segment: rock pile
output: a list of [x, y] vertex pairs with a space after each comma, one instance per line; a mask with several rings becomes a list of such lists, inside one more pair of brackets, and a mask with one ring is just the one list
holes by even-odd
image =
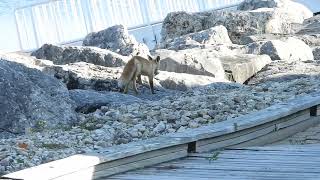
[[180, 37], [177, 37], [169, 40], [162, 43], [160, 47], [163, 49], [173, 50], [177, 50], [188, 49], [196, 47], [200, 47], [205, 44], [232, 44], [232, 43], [229, 37], [227, 29], [223, 26], [216, 26], [209, 29], [194, 33], [187, 34]]
[[98, 32], [94, 32], [87, 35], [83, 41], [83, 46], [93, 46], [98, 47], [103, 49], [107, 49], [124, 56], [128, 56], [132, 54], [134, 55], [138, 53], [143, 56], [150, 54], [148, 48], [145, 44], [137, 42], [133, 36], [129, 34], [127, 28], [122, 25], [116, 25], [103, 30]]
[[84, 62], [91, 63], [97, 65], [111, 67], [119, 67], [125, 65], [128, 60], [128, 57], [125, 57], [111, 51], [103, 49], [92, 47], [70, 46], [58, 46], [50, 44], [44, 44], [41, 48], [31, 53], [31, 55], [39, 59], [44, 59], [49, 60], [58, 65], [62, 65], [79, 62]]
[[241, 36], [266, 33], [271, 33], [286, 34], [294, 32], [296, 30], [293, 26], [294, 23], [302, 23], [305, 19], [313, 17], [313, 13], [307, 8], [300, 4], [290, 0], [266, 0], [268, 1], [260, 0], [248, 0], [250, 1], [245, 1], [238, 6], [238, 11], [226, 11], [224, 10], [192, 14], [184, 12], [179, 12], [169, 13], [163, 22], [162, 31], [162, 42], [183, 35], [200, 31], [219, 25], [225, 26], [228, 30], [231, 39], [235, 44]]
[[0, 90], [1, 88], [0, 97], [0, 114], [1, 118], [0, 123], [0, 138], [2, 132], [6, 133], [19, 134], [25, 133], [29, 131], [34, 131], [53, 128], [54, 127], [66, 127], [76, 123], [77, 119], [72, 100], [70, 99], [68, 90], [63, 84], [56, 79], [47, 75], [36, 69], [26, 67], [18, 63], [12, 62], [5, 59], [0, 59]]

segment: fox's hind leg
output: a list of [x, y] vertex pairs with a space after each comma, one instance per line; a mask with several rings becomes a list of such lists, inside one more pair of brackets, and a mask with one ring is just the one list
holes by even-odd
[[134, 80], [133, 84], [133, 88], [135, 92], [136, 96], [138, 93], [138, 91], [136, 86], [136, 82]]
[[130, 83], [130, 80], [129, 82], [125, 84], [123, 92], [125, 94], [127, 94], [128, 90], [128, 87]]
[[138, 92], [136, 82], [137, 76], [139, 76], [137, 72], [134, 74], [132, 81], [133, 83], [133, 88], [136, 94], [138, 94]]

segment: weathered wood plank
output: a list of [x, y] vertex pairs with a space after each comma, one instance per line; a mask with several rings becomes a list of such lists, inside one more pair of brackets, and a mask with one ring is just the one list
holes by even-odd
[[[212, 164], [206, 163], [184, 163], [179, 167], [186, 169], [201, 169], [214, 170], [233, 171], [248, 171], [267, 172], [291, 172], [310, 173], [319, 173], [320, 168], [319, 167], [304, 169], [301, 168], [296, 166], [292, 167], [278, 167], [280, 166], [274, 164], [270, 165], [268, 164], [259, 166], [254, 164], [250, 165], [243, 165], [242, 167], [236, 166], [232, 166], [232, 164], [219, 164], [219, 166], [215, 166], [215, 163], [210, 163]], [[167, 166], [156, 166], [156, 167], [160, 168], [164, 168]], [[172, 164], [177, 166], [180, 164], [176, 163], [178, 164]]]
[[137, 180], [154, 179], [152, 180], [161, 179], [229, 179], [233, 180], [244, 179], [283, 179], [287, 180], [292, 179], [320, 179], [320, 157], [318, 155], [320, 149], [315, 149], [320, 146], [314, 146], [307, 146], [302, 153], [301, 146], [286, 146], [289, 151], [285, 151], [285, 146], [275, 147], [277, 151], [273, 151], [273, 147], [264, 147], [230, 150], [226, 150], [221, 152], [214, 161], [210, 161], [207, 159], [213, 155], [210, 153], [190, 153], [190, 157], [159, 164], [145, 169], [129, 172], [111, 177], [111, 179], [132, 179]]
[[193, 169], [183, 169], [161, 170], [154, 168], [147, 168], [143, 170], [132, 171], [124, 174], [113, 176], [111, 177], [117, 177], [126, 176], [128, 177], [130, 173], [130, 176], [141, 175], [169, 175], [173, 176], [181, 174], [184, 175], [194, 177], [206, 175], [224, 176], [227, 175], [240, 176], [244, 174], [259, 177], [271, 177], [275, 175], [284, 175], [294, 177], [291, 175], [296, 175], [300, 174], [301, 177], [311, 177], [315, 175], [320, 175], [319, 173], [310, 173], [290, 172], [272, 172], [268, 173], [256, 171], [250, 172], [252, 171], [239, 170], [241, 171], [231, 171], [217, 170], [199, 169], [201, 168]]
[[[320, 160], [317, 156], [317, 158], [312, 158], [312, 156], [316, 156], [316, 154], [311, 155], [307, 155], [303, 156], [298, 154], [294, 155], [288, 155], [288, 156], [281, 154], [283, 155], [273, 154], [259, 154], [247, 155], [241, 154], [237, 157], [236, 155], [232, 154], [219, 154], [218, 159], [219, 159], [230, 162], [233, 161], [238, 161], [239, 158], [242, 161], [258, 161], [260, 162], [265, 161], [263, 162], [272, 161], [277, 161], [285, 159], [288, 159], [287, 163], [295, 162], [302, 160], [302, 161], [305, 160], [309, 162], [300, 162], [303, 163], [311, 163], [316, 162], [317, 164]], [[211, 155], [212, 156], [202, 157], [190, 157], [190, 160], [197, 160], [197, 158], [205, 158], [209, 159], [213, 156]], [[278, 158], [274, 160], [273, 158]]]
[[85, 169], [96, 164], [98, 164], [101, 162], [99, 158], [99, 157], [94, 156], [82, 155], [75, 155], [67, 158], [48, 163], [38, 166], [30, 168], [20, 171], [9, 174], [4, 176], [5, 177], [18, 179], [31, 180], [41, 180], [52, 179], [58, 176], [75, 172], [76, 171], [83, 169]]
[[160, 163], [179, 158], [188, 156], [187, 155], [187, 144], [177, 146], [173, 147], [150, 152], [127, 158], [118, 160], [111, 162], [101, 164], [97, 166], [96, 165], [95, 174], [94, 178], [95, 177], [105, 176], [110, 175], [117, 173], [126, 171], [147, 166], [152, 165], [156, 162]]
[[203, 170], [177, 169], [173, 171], [160, 171], [151, 169], [148, 172], [144, 171], [130, 172], [122, 175], [118, 175], [110, 178], [113, 179], [158, 179], [162, 178], [167, 177], [167, 179], [174, 179], [183, 177], [184, 178], [196, 179], [200, 178], [221, 179], [243, 179], [241, 178], [250, 179], [254, 178], [263, 179], [293, 179], [299, 178], [297, 179], [313, 178], [320, 177], [319, 173], [308, 173], [304, 174], [298, 173], [271, 173], [259, 172], [237, 171], [229, 172], [217, 170], [209, 170], [211, 171]]
[[303, 162], [299, 163], [298, 161], [303, 161], [303, 159], [293, 160], [286, 162], [282, 162], [285, 161], [285, 158], [281, 158], [280, 160], [276, 160], [272, 159], [268, 160], [264, 159], [253, 159], [249, 160], [233, 159], [222, 159], [211, 161], [208, 159], [204, 160], [206, 161], [201, 161], [197, 159], [189, 159], [186, 161], [172, 162], [168, 164], [163, 164], [160, 166], [154, 166], [155, 168], [160, 167], [165, 167], [176, 166], [180, 169], [182, 165], [184, 168], [188, 168], [188, 165], [199, 165], [199, 168], [201, 168], [203, 164], [214, 164], [214, 166], [218, 166], [219, 168], [225, 166], [242, 166], [244, 165], [248, 167], [253, 167], [251, 166], [258, 167], [264, 167], [273, 166], [277, 165], [277, 167], [286, 169], [288, 166], [288, 168], [295, 167], [295, 169], [298, 165], [303, 166], [308, 166], [304, 168], [304, 170], [311, 169], [320, 169], [319, 164], [319, 160], [317, 161]]
[[[310, 113], [309, 109], [301, 111], [300, 111], [289, 116], [280, 119], [276, 121], [271, 122], [252, 128], [251, 128], [244, 130], [213, 138], [209, 139], [200, 140], [196, 142], [196, 151], [199, 152], [204, 152], [225, 147], [229, 147], [229, 146], [241, 144], [242, 142], [246, 142], [259, 137], [263, 136], [276, 130], [280, 129], [296, 124], [309, 118], [310, 118]], [[260, 143], [265, 144], [265, 141]]]
[[[130, 156], [126, 158], [119, 159], [102, 163], [96, 166], [95, 171], [99, 171], [114, 167], [119, 166], [126, 164], [132, 163], [133, 162], [137, 162], [142, 160], [146, 160], [152, 158], [160, 156], [169, 155], [173, 153], [180, 152], [185, 158], [187, 155], [187, 144], [183, 144], [183, 145], [174, 146], [152, 151], [132, 156]], [[180, 158], [180, 157], [181, 156], [177, 157]]]
[[[252, 113], [247, 116], [245, 121], [239, 121], [237, 125], [238, 125], [238, 129], [240, 130], [252, 127], [279, 119], [290, 115], [298, 112], [302, 110], [308, 109], [314, 106], [319, 105], [320, 96], [315, 95], [310, 95], [294, 99], [285, 103], [281, 103], [262, 110], [255, 113]], [[258, 121], [256, 120], [259, 119]]]
[[189, 138], [193, 141], [198, 141], [196, 140], [214, 137], [216, 137], [228, 134], [234, 132], [234, 123], [236, 123], [237, 122], [233, 119], [231, 119], [229, 120], [212, 124], [193, 129], [188, 129], [183, 132], [177, 133], [171, 133], [164, 136], [176, 138]]
[[[136, 161], [129, 163], [103, 169], [103, 167], [100, 167], [98, 172], [95, 168], [91, 169], [91, 175], [90, 179], [104, 179], [108, 176], [127, 171], [152, 165], [156, 162], [164, 162], [175, 159], [180, 157], [184, 157], [188, 154], [187, 153], [186, 151], [176, 151], [178, 152], [174, 152], [167, 154], [153, 157], [153, 158], [144, 159], [139, 161]], [[86, 175], [90, 172], [86, 172], [81, 171], [74, 173], [70, 174], [60, 177], [53, 179], [56, 180], [67, 180], [71, 179], [84, 180], [88, 180], [83, 178], [83, 175]]]
[[280, 120], [276, 122], [276, 128], [279, 129], [280, 129], [297, 124], [298, 123], [306, 120], [310, 118], [310, 110], [308, 109], [306, 110], [301, 111], [298, 113], [296, 113], [292, 115], [285, 118], [281, 119]]
[[[273, 153], [272, 151], [269, 153], [253, 153], [255, 152], [249, 153], [251, 152], [247, 153], [242, 152], [239, 154], [240, 152], [227, 152], [223, 151], [219, 154], [219, 158], [224, 159], [234, 159], [238, 157], [244, 159], [242, 158], [247, 158], [254, 159], [258, 157], [259, 158], [264, 158], [265, 155], [266, 159], [268, 156], [275, 157], [279, 156], [281, 157], [283, 156], [289, 158], [293, 158], [291, 157], [297, 158], [301, 158], [318, 160], [320, 157], [316, 156], [320, 152], [314, 152], [310, 153], [308, 152], [290, 153], [290, 151], [286, 152], [286, 154]], [[202, 154], [200, 155], [190, 155], [187, 157], [192, 158], [207, 158], [212, 157], [213, 154]]]
[[246, 180], [250, 179], [269, 180], [277, 180], [281, 179], [282, 180], [303, 179], [317, 179], [317, 177], [320, 177], [319, 174], [315, 174], [308, 176], [302, 176], [298, 174], [294, 177], [295, 178], [289, 176], [289, 177], [285, 174], [279, 174], [281, 175], [276, 174], [272, 176], [261, 176], [255, 175], [255, 173], [249, 173], [236, 172], [239, 174], [233, 173], [235, 174], [226, 174], [222, 175], [216, 174], [218, 172], [211, 172], [207, 174], [196, 174], [196, 176], [189, 176], [189, 174], [185, 174], [181, 173], [177, 174], [169, 174], [149, 175], [141, 174], [130, 176], [129, 175], [125, 176], [119, 176], [111, 178], [109, 179], [116, 179], [121, 180], [119, 179], [132, 180], [165, 180], [163, 179], [170, 180], [181, 180], [208, 179], [214, 179], [221, 180], [219, 179], [228, 180]]
[[[277, 154], [282, 155], [284, 150], [286, 155], [294, 154], [301, 155], [307, 155], [320, 154], [320, 144], [307, 144], [305, 145], [281, 145], [261, 146], [255, 146], [239, 148], [227, 148], [226, 150], [222, 151], [221, 156], [228, 155], [239, 155], [240, 152], [242, 155], [255, 154], [264, 154], [262, 155], [269, 154], [275, 155]], [[188, 157], [208, 157], [212, 155], [212, 152], [208, 152], [204, 153], [189, 153]]]
[[[279, 144], [281, 145], [276, 145], [260, 146], [256, 146], [237, 148], [229, 148], [230, 152], [236, 151], [240, 151], [242, 152], [244, 150], [248, 151], [252, 151], [265, 152], [263, 151], [272, 152], [282, 151], [291, 152], [313, 152], [320, 151], [320, 144], [313, 144], [295, 145], [290, 145], [284, 144], [286, 145]], [[204, 154], [206, 154], [205, 152]]]
[[[214, 174], [204, 176], [204, 177], [199, 176], [197, 177], [192, 177], [194, 176], [189, 177], [185, 175], [181, 174], [177, 174], [176, 176], [173, 176], [169, 174], [170, 175], [136, 175], [132, 177], [122, 176], [115, 178], [110, 178], [113, 179], [117, 179], [134, 180], [151, 180], [149, 179], [156, 180], [191, 180], [198, 179], [202, 180], [215, 179], [215, 178]], [[236, 180], [245, 180], [242, 178], [236, 178]], [[228, 180], [228, 179], [229, 178], [225, 179]]]
[[96, 153], [88, 153], [91, 155], [98, 156], [102, 161], [103, 162], [107, 162], [124, 158], [148, 152], [175, 146], [180, 145], [186, 144], [190, 142], [192, 142], [191, 139], [186, 137], [182, 138], [176, 138], [161, 136], [162, 137], [158, 137], [149, 139], [121, 145], [110, 147]]
[[155, 162], [164, 162], [172, 160], [178, 158], [185, 157], [187, 153], [185, 151], [183, 152], [179, 152], [171, 153], [170, 155], [160, 156], [153, 158], [148, 159], [137, 163], [138, 162], [131, 163], [127, 165], [120, 166], [108, 169], [108, 170], [112, 171], [112, 173], [108, 173], [105, 171], [101, 171], [97, 172], [94, 174], [94, 178], [102, 178], [107, 176], [112, 175], [116, 173], [123, 172], [134, 169], [146, 167], [152, 165], [154, 165]]
[[230, 148], [250, 147], [251, 146], [259, 146], [271, 143], [276, 142], [293, 135], [294, 134], [301, 131], [305, 130], [310, 127], [319, 123], [320, 119], [319, 118], [320, 116], [315, 116], [317, 117], [312, 117], [307, 120], [301, 122], [291, 126], [277, 130], [265, 135], [237, 145], [230, 146]]
[[[207, 152], [213, 150], [231, 146], [236, 144], [248, 141], [267, 134], [274, 131], [275, 129], [274, 125], [269, 127], [260, 129], [243, 135], [237, 136], [239, 134], [235, 134], [235, 136], [235, 137], [220, 141], [214, 142], [215, 140], [216, 139], [202, 140], [197, 141], [196, 146], [196, 151], [199, 152]], [[207, 143], [210, 142], [212, 143]]]
[[[312, 157], [307, 158], [301, 157], [297, 157], [291, 156], [293, 157], [287, 157], [284, 155], [280, 156], [276, 156], [270, 155], [266, 157], [263, 156], [265, 155], [256, 155], [252, 157], [250, 156], [245, 156], [241, 155], [238, 159], [234, 156], [226, 156], [225, 158], [218, 156], [214, 161], [210, 161], [210, 159], [208, 158], [197, 158], [193, 157], [193, 158], [188, 157], [187, 159], [182, 159], [178, 161], [171, 161], [167, 163], [163, 163], [160, 165], [165, 166], [172, 164], [176, 164], [193, 163], [198, 163], [209, 164], [214, 163], [214, 165], [221, 163], [227, 164], [230, 163], [253, 162], [251, 164], [261, 164], [265, 163], [267, 164], [275, 162], [280, 163], [280, 165], [279, 166], [284, 164], [287, 165], [294, 164], [292, 165], [303, 164], [313, 164], [317, 165], [318, 169], [319, 167], [320, 169], [319, 158], [315, 159], [310, 158]], [[251, 165], [249, 164], [248, 164], [249, 167]], [[303, 167], [306, 168], [310, 168], [308, 167]]]
[[221, 136], [210, 138], [198, 140], [196, 144], [198, 146], [202, 146], [214, 143], [222, 142], [223, 141], [230, 140], [253, 133], [255, 133], [260, 130], [266, 129], [271, 127], [271, 128], [273, 131], [275, 127], [271, 125], [267, 124], [263, 124], [265, 125], [261, 125], [254, 128], [251, 128], [244, 130], [231, 133]]
[[[319, 177], [320, 173], [311, 173], [289, 172], [270, 172], [266, 173], [265, 171], [261, 172], [257, 171], [237, 170], [238, 171], [223, 170], [203, 169], [201, 165], [194, 165], [195, 169], [189, 168], [185, 168], [185, 163], [181, 162], [179, 167], [174, 165], [169, 168], [163, 167], [162, 169], [159, 167], [154, 167], [136, 171], [129, 172], [125, 174], [113, 176], [113, 177], [121, 179], [122, 178], [126, 179], [131, 177], [139, 179], [145, 177], [159, 178], [165, 176], [174, 178], [167, 178], [170, 179], [174, 179], [178, 177], [193, 178], [203, 177], [210, 178], [215, 178], [226, 179], [230, 177], [236, 177], [230, 179], [238, 179], [242, 177], [252, 178], [267, 179], [278, 178], [282, 179], [282, 177], [285, 179], [290, 179], [299, 177], [302, 179]], [[300, 168], [298, 165], [296, 168]], [[175, 166], [177, 168], [171, 168]], [[214, 164], [212, 165], [219, 166]]]

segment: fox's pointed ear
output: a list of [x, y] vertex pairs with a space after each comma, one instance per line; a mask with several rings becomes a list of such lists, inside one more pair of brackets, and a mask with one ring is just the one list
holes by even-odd
[[156, 62], [159, 62], [160, 60], [160, 56], [157, 56], [156, 58]]
[[148, 60], [151, 60], [149, 61], [153, 60], [151, 56], [149, 54], [148, 56]]

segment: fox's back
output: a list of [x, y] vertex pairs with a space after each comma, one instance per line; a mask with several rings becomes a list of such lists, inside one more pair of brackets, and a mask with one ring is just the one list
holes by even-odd
[[142, 57], [137, 56], [136, 61], [137, 65], [137, 67], [138, 65], [141, 70], [141, 74], [144, 75], [148, 75], [152, 73], [153, 71], [152, 61], [149, 60]]

